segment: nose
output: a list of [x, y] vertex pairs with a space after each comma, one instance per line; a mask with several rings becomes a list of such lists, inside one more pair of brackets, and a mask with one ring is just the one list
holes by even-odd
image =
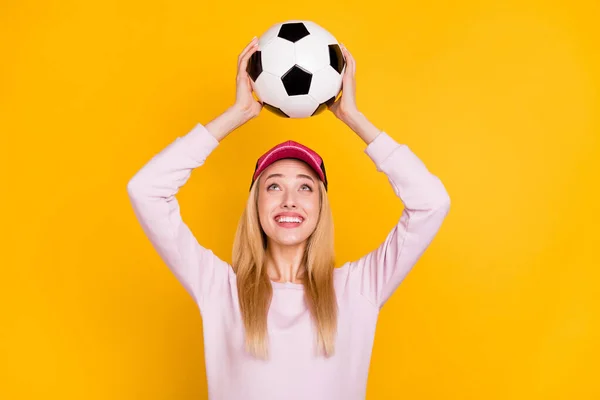
[[290, 209], [295, 209], [296, 207], [296, 203], [294, 199], [292, 194], [289, 191], [285, 196], [282, 202], [282, 207]]

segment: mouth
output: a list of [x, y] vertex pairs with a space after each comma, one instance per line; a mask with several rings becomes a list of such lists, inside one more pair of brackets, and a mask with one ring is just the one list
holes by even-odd
[[285, 228], [294, 228], [299, 226], [304, 222], [304, 218], [300, 216], [293, 216], [279, 215], [274, 217], [274, 219], [278, 226]]

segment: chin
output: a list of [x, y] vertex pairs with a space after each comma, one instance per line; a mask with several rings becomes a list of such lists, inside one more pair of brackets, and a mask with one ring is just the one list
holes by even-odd
[[295, 231], [297, 232], [287, 231], [286, 233], [286, 229], [282, 229], [275, 227], [266, 233], [270, 240], [280, 245], [290, 246], [302, 244], [304, 242], [310, 237], [311, 232], [306, 232], [305, 230]]
[[308, 237], [302, 237], [294, 235], [290, 235], [284, 236], [275, 235], [270, 237], [271, 240], [279, 244], [280, 245], [292, 246], [301, 244], [306, 241]]

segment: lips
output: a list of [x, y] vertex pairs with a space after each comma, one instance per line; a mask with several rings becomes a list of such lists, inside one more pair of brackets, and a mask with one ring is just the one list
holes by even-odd
[[299, 226], [304, 222], [304, 218], [300, 214], [296, 213], [288, 212], [280, 213], [275, 216], [274, 219], [278, 226], [284, 228], [295, 228]]
[[274, 221], [279, 221], [279, 218], [282, 217], [294, 218], [298, 218], [302, 221], [304, 221], [304, 219], [300, 214], [291, 212], [284, 212], [282, 213], [276, 214], [274, 218], [276, 220]]

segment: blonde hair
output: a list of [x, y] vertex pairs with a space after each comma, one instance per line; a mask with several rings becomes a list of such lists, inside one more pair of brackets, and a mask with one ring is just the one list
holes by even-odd
[[[268, 359], [267, 317], [273, 292], [271, 281], [265, 268], [267, 237], [261, 226], [258, 211], [258, 188], [260, 180], [260, 175], [251, 188], [247, 203], [238, 224], [233, 247], [232, 265], [236, 273], [239, 304], [245, 329], [246, 349], [250, 354], [263, 359]], [[337, 331], [337, 316], [338, 312], [333, 279], [335, 264], [333, 219], [326, 191], [323, 182], [318, 181], [320, 200], [319, 217], [314, 231], [307, 240], [307, 244], [303, 258], [303, 265], [307, 265], [303, 282], [305, 299], [314, 322], [316, 338], [318, 347], [328, 357], [334, 354], [334, 344]]]

